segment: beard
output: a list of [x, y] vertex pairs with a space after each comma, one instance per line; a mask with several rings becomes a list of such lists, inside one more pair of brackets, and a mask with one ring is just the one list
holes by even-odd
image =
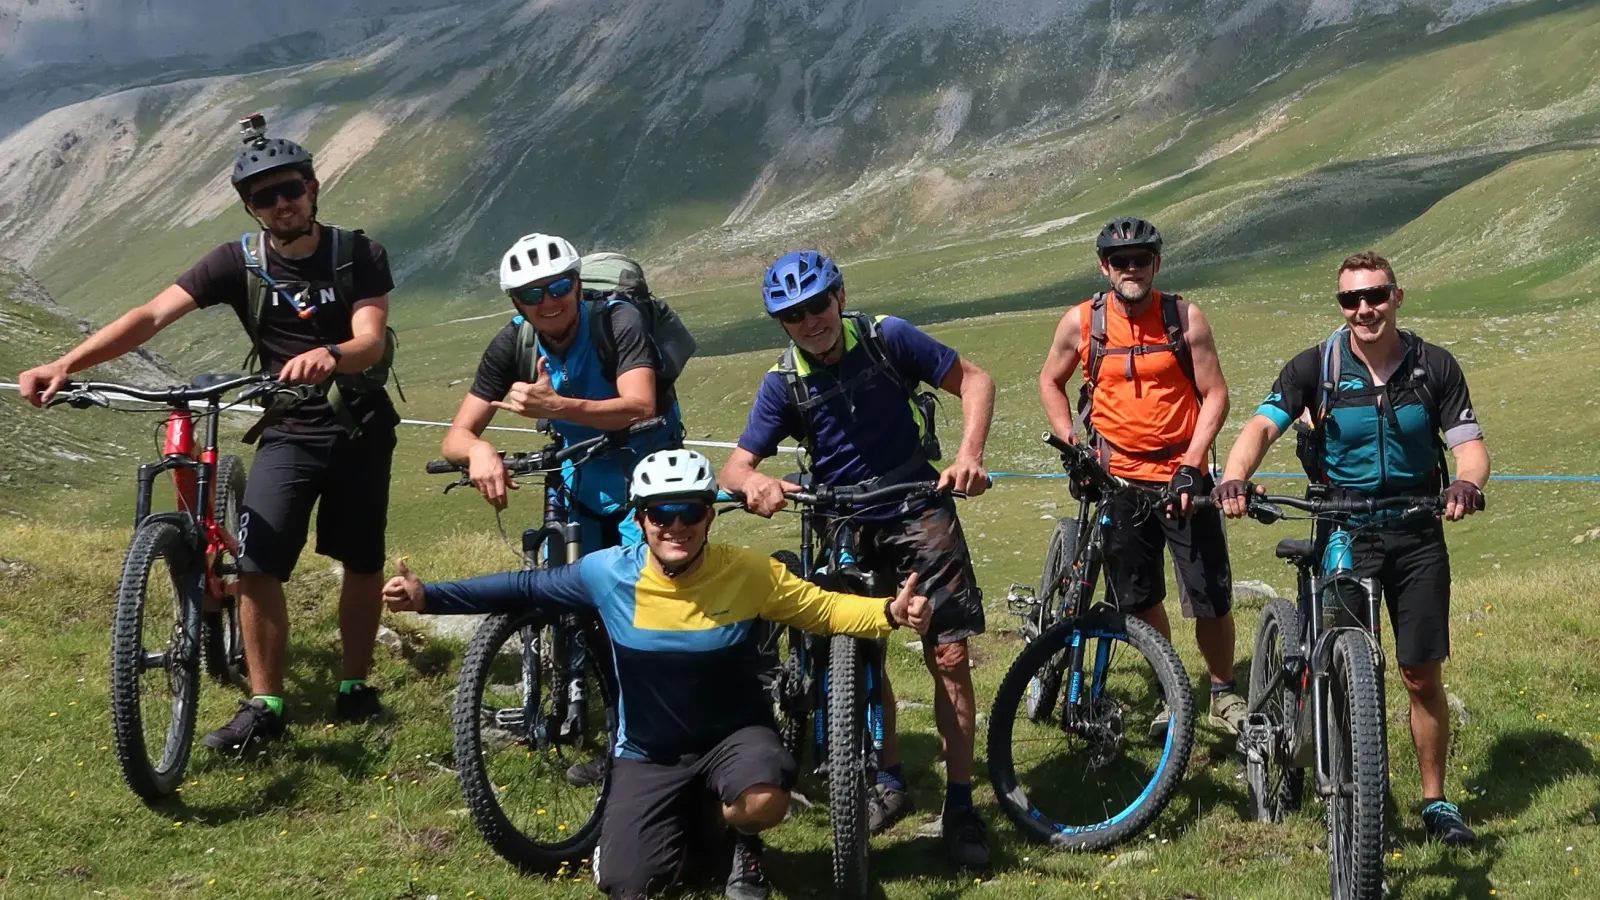
[[1113, 285], [1114, 292], [1127, 304], [1137, 304], [1150, 296], [1152, 289], [1152, 285], [1148, 283], [1143, 284], [1133, 283], [1120, 280]]
[[311, 234], [315, 223], [314, 219], [308, 217], [302, 225], [292, 228], [283, 228], [263, 223], [265, 230], [281, 245], [288, 243]]

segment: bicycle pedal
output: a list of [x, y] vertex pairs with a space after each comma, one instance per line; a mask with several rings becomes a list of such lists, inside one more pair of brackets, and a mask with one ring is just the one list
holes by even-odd
[[1032, 610], [1040, 604], [1033, 587], [1013, 583], [1007, 590], [1005, 600], [1009, 614], [1021, 616], [1031, 615]]

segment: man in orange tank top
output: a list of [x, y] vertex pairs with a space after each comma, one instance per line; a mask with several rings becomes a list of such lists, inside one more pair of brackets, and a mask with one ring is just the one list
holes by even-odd
[[[1056, 435], [1073, 441], [1076, 421], [1065, 387], [1074, 371], [1083, 365], [1088, 402], [1082, 414], [1102, 463], [1113, 474], [1153, 487], [1169, 489], [1176, 499], [1169, 516], [1150, 515], [1125, 498], [1113, 499], [1106, 541], [1106, 582], [1119, 609], [1137, 616], [1171, 639], [1170, 625], [1163, 604], [1166, 592], [1162, 550], [1171, 549], [1184, 616], [1195, 619], [1196, 639], [1211, 676], [1210, 722], [1236, 735], [1244, 722], [1246, 703], [1234, 687], [1235, 628], [1231, 613], [1232, 583], [1222, 518], [1215, 508], [1195, 513], [1191, 499], [1211, 489], [1211, 480], [1205, 468], [1208, 453], [1228, 413], [1228, 394], [1209, 326], [1198, 307], [1154, 289], [1163, 240], [1155, 227], [1145, 220], [1127, 216], [1108, 223], [1096, 240], [1101, 269], [1112, 289], [1069, 310], [1060, 321], [1039, 379], [1041, 401]], [[1151, 726], [1153, 734], [1164, 732], [1168, 719], [1163, 711]]]

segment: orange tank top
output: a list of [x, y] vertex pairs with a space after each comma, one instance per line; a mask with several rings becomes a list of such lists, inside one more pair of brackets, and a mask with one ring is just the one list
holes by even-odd
[[[1091, 425], [1109, 447], [1109, 471], [1114, 475], [1146, 481], [1168, 481], [1181, 465], [1182, 456], [1195, 431], [1201, 403], [1175, 352], [1162, 351], [1139, 354], [1104, 354], [1092, 398]], [[1122, 348], [1169, 343], [1161, 313], [1161, 295], [1156, 291], [1148, 308], [1130, 321], [1114, 299], [1108, 298], [1106, 310], [1106, 348]], [[1081, 352], [1085, 377], [1088, 371], [1093, 299], [1077, 306], [1081, 330]]]

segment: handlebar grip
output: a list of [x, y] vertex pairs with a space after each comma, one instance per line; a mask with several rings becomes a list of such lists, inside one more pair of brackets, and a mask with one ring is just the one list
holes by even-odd
[[1073, 445], [1050, 432], [1045, 432], [1042, 437], [1043, 441], [1061, 453], [1069, 453], [1074, 451]]
[[426, 470], [428, 474], [438, 475], [439, 474], [456, 474], [460, 471], [461, 467], [446, 460], [439, 459], [430, 461], [426, 465]]
[[625, 429], [625, 433], [629, 435], [635, 435], [660, 427], [666, 423], [666, 418], [658, 416], [635, 423], [629, 426]]
[[743, 503], [745, 499], [745, 494], [741, 491], [734, 491], [718, 490], [714, 503]]

